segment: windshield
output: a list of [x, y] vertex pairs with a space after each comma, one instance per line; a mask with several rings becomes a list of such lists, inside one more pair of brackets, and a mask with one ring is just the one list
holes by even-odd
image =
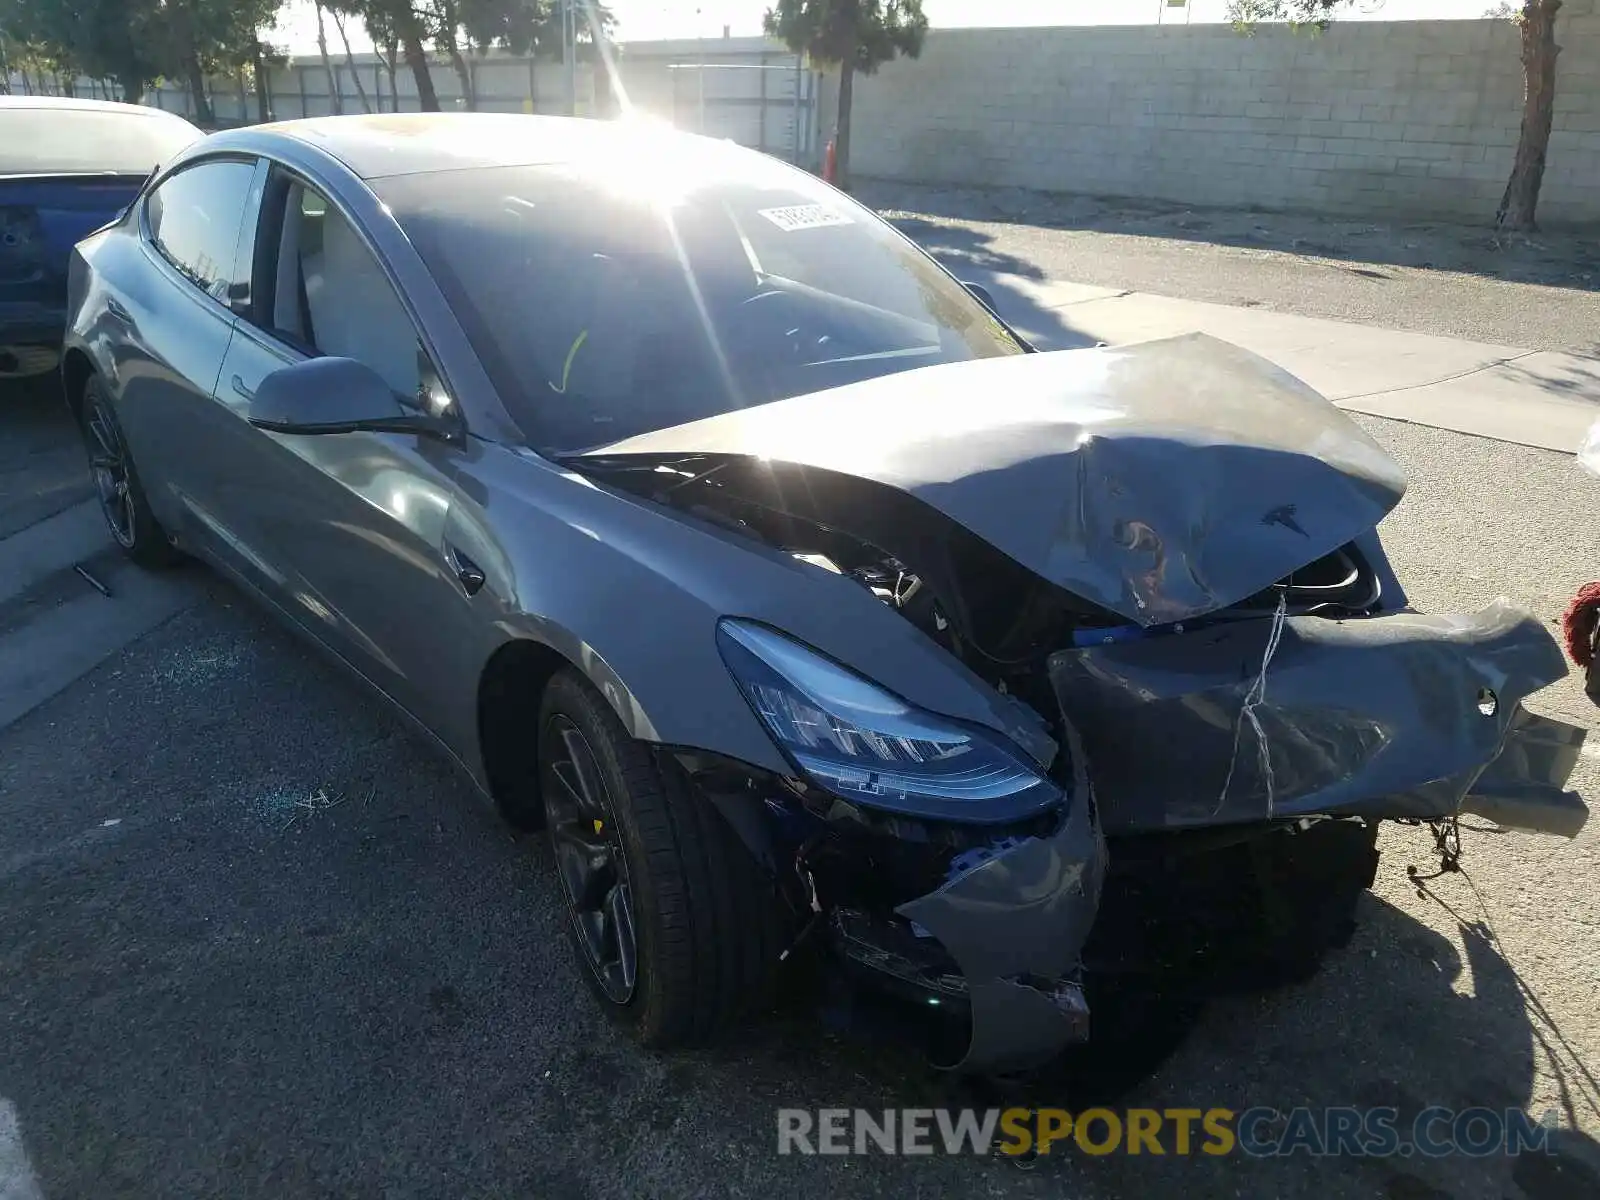
[[902, 236], [865, 209], [799, 171], [747, 153], [702, 153], [703, 158], [648, 169], [626, 164], [497, 167], [376, 180], [375, 185], [446, 294], [478, 355], [531, 445], [548, 453], [578, 450], [737, 409], [923, 366], [1025, 351], [977, 300]]
[[201, 136], [199, 129], [171, 114], [49, 107], [0, 107], [0, 174], [124, 173], [145, 175]]

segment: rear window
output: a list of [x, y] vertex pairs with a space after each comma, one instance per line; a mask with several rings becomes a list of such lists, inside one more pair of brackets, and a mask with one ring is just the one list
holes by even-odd
[[64, 108], [0, 108], [0, 174], [123, 173], [145, 175], [201, 136], [199, 129], [171, 114]]

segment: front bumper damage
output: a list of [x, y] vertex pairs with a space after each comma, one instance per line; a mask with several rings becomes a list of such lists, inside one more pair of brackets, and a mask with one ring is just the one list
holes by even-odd
[[965, 980], [970, 1014], [970, 1039], [963, 1057], [949, 1066], [964, 1072], [1001, 1072], [1035, 1065], [1089, 1036], [1089, 1013], [1080, 972], [1080, 955], [1098, 914], [1108, 855], [1090, 790], [1082, 771], [1060, 824], [1051, 836], [1026, 839], [954, 878], [933, 893], [898, 906], [896, 912], [936, 940], [953, 959]]
[[1560, 648], [1536, 618], [1501, 600], [1471, 615], [1397, 614], [1345, 620], [1290, 616], [1276, 632], [1271, 618], [1224, 621], [1193, 631], [1055, 653], [1048, 662], [1051, 681], [1064, 713], [1084, 738], [1108, 835], [1309, 816], [1440, 819], [1468, 810], [1525, 830], [1575, 836], [1588, 811], [1564, 786], [1576, 765], [1586, 731], [1524, 711], [1523, 699], [1567, 674]]
[[[1470, 810], [1515, 828], [1574, 836], [1588, 815], [1582, 800], [1563, 790], [1583, 742], [1584, 730], [1526, 712], [1521, 700], [1565, 673], [1558, 648], [1536, 619], [1502, 602], [1473, 615], [1432, 617], [1411, 613], [1344, 621], [1313, 617], [1282, 619], [1270, 660], [1273, 619], [1226, 621], [1192, 632], [1059, 652], [1050, 661], [1074, 777], [1069, 803], [1053, 832], [1014, 840], [928, 894], [894, 906], [894, 914], [948, 955], [963, 987], [970, 1025], [965, 1053], [945, 1067], [991, 1074], [1036, 1066], [1089, 1036], [1090, 1014], [1083, 990], [1083, 951], [1100, 915], [1103, 887], [1119, 836], [1165, 831], [1284, 825], [1310, 817], [1442, 819]], [[867, 925], [852, 925], [845, 952], [862, 962], [874, 957]]]

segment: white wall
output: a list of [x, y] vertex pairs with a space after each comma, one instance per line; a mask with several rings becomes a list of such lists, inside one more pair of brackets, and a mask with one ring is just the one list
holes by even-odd
[[[963, 185], [993, 184], [1214, 205], [1251, 205], [1404, 216], [1492, 219], [1509, 173], [1520, 124], [1522, 93], [1518, 32], [1510, 23], [1490, 21], [1345, 22], [1320, 35], [1266, 27], [1247, 37], [1225, 26], [934, 30], [919, 60], [899, 60], [857, 84], [851, 168], [857, 175]], [[1540, 214], [1551, 222], [1600, 221], [1600, 20], [1592, 0], [1569, 0], [1561, 22], [1556, 114]]]

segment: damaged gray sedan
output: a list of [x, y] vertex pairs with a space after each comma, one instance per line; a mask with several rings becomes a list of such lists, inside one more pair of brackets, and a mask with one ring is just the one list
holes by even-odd
[[1583, 731], [1527, 713], [1522, 700], [1565, 673], [1560, 650], [1535, 618], [1497, 603], [1467, 616], [1412, 611], [1376, 533], [1405, 488], [1395, 463], [1341, 412], [1269, 362], [1199, 336], [1114, 349], [1035, 353], [985, 302], [871, 213], [807, 175], [747, 151], [650, 127], [471, 114], [309, 120], [213, 135], [165, 167], [119, 221], [80, 244], [73, 265], [64, 377], [112, 533], [140, 563], [199, 555], [254, 592], [428, 731], [517, 825], [547, 829], [582, 973], [601, 1003], [653, 1047], [704, 1040], [805, 958], [932, 1019], [940, 1064], [976, 1073], [1025, 1069], [1093, 1036], [1097, 992], [1111, 981], [1152, 990], [1235, 948], [1302, 972], [1347, 934], [1383, 818], [1448, 825], [1464, 810], [1525, 830], [1574, 835], [1587, 811], [1565, 788]]

